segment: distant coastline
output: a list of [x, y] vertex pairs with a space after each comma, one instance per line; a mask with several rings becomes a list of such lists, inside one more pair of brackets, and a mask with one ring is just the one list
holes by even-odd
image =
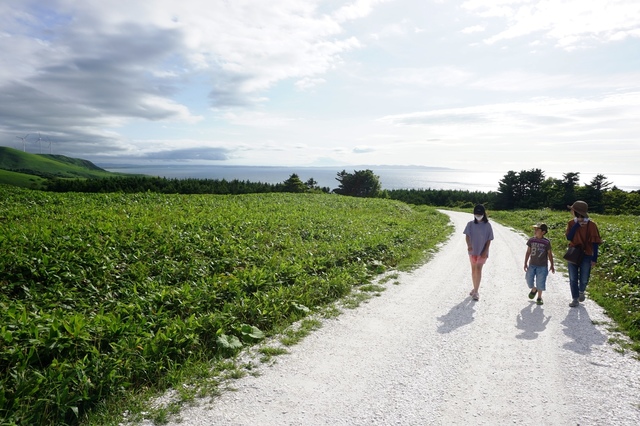
[[[338, 172], [369, 169], [379, 176], [382, 188], [387, 190], [402, 189], [430, 189], [479, 191], [484, 192], [497, 191], [499, 182], [507, 172], [485, 171], [474, 171], [441, 167], [421, 166], [358, 165], [354, 166], [305, 166], [289, 167], [267, 166], [215, 165], [172, 165], [98, 164], [99, 167], [111, 172], [139, 174], [169, 178], [179, 178], [242, 180], [274, 184], [283, 182], [295, 172], [303, 182], [313, 178], [320, 187], [337, 188], [338, 184], [336, 177]], [[640, 190], [640, 174], [609, 174], [603, 173], [612, 184], [625, 191]], [[581, 184], [588, 183], [596, 174], [580, 174]], [[545, 173], [547, 177], [562, 178], [562, 174]]]

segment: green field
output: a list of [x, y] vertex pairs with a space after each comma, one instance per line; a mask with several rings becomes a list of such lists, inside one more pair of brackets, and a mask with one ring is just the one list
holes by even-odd
[[16, 186], [31, 188], [40, 188], [47, 178], [69, 178], [73, 179], [100, 178], [118, 176], [119, 174], [109, 172], [96, 166], [92, 163], [86, 160], [57, 155], [26, 153], [12, 148], [0, 146], [0, 184], [8, 184]]
[[[322, 194], [189, 195], [49, 193], [0, 184], [0, 424], [111, 424], [95, 422], [95, 412], [110, 412], [117, 417], [125, 407], [136, 406], [138, 397], [181, 384], [185, 374], [206, 375], [210, 367], [243, 348], [276, 333], [358, 289], [369, 288], [374, 277], [388, 270], [409, 268], [422, 262], [451, 232], [447, 217], [428, 207], [413, 207], [397, 201]], [[594, 216], [605, 241], [588, 290], [590, 297], [597, 301], [631, 338], [634, 350], [640, 350], [640, 271], [638, 259], [640, 240], [636, 216]], [[565, 244], [563, 232], [570, 214], [543, 209], [512, 212], [490, 212], [492, 219], [530, 235], [532, 222], [546, 221], [558, 264]]]
[[212, 362], [277, 331], [370, 282], [374, 276], [391, 268], [409, 267], [425, 260], [425, 256], [449, 235], [448, 218], [429, 207], [413, 208], [401, 202], [323, 194], [190, 195], [45, 193], [0, 184], [0, 331], [0, 424], [80, 424], [95, 407], [149, 389], [162, 389], [174, 385], [181, 372], [198, 362]]
[[34, 175], [28, 174], [9, 171], [0, 169], [0, 184], [4, 184], [36, 189], [41, 188], [46, 179]]

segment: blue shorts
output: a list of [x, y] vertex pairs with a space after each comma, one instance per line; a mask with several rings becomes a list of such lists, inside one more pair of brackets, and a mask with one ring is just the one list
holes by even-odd
[[[549, 271], [547, 266], [535, 266], [529, 265], [525, 275], [526, 282], [529, 288], [535, 287], [539, 290], [544, 291], [546, 290], [546, 279], [548, 275]], [[534, 283], [534, 278], [535, 280], [535, 286]]]

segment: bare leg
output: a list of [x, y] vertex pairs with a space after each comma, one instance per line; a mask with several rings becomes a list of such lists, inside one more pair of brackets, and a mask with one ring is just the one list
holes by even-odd
[[482, 275], [482, 271], [483, 265], [481, 264], [476, 264], [471, 266], [472, 270], [472, 281], [475, 293], [478, 293]]

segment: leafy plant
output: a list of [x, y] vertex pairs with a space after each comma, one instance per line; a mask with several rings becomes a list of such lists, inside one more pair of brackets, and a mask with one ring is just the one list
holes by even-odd
[[[324, 194], [256, 194], [235, 196], [201, 195], [50, 193], [0, 185], [0, 220], [3, 226], [0, 235], [0, 424], [77, 424], [85, 420], [92, 409], [104, 401], [121, 401], [131, 393], [170, 387], [195, 360], [213, 360], [236, 353], [242, 345], [249, 345], [350, 293], [353, 288], [368, 282], [382, 270], [409, 266], [424, 259], [451, 232], [447, 217], [430, 208], [411, 208], [400, 202], [370, 198], [355, 198]], [[298, 339], [314, 325], [305, 323], [305, 329], [290, 338]]]

